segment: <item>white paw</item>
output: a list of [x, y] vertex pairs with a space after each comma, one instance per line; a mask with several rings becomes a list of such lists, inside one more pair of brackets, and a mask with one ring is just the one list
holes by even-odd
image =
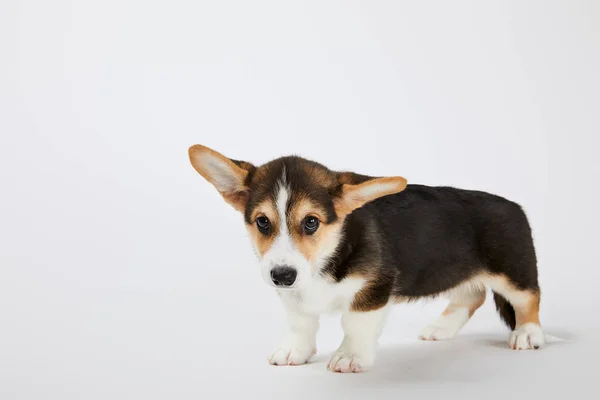
[[352, 353], [347, 349], [339, 348], [334, 354], [327, 365], [327, 369], [332, 372], [349, 373], [365, 372], [372, 367], [374, 363], [375, 355], [366, 353]]
[[269, 358], [269, 363], [273, 365], [281, 366], [288, 365], [292, 366], [295, 365], [300, 365], [304, 364], [316, 353], [316, 349], [310, 347], [302, 346], [292, 347], [286, 346], [282, 346], [275, 350]]
[[510, 334], [509, 343], [511, 348], [516, 350], [537, 349], [541, 347], [545, 344], [545, 339], [544, 334], [541, 328], [538, 324], [528, 323], [521, 326]]
[[341, 354], [336, 353], [331, 359], [327, 365], [327, 369], [332, 372], [349, 373], [353, 373], [362, 372], [368, 370], [372, 366], [373, 362], [367, 362], [357, 355]]
[[419, 339], [424, 340], [445, 340], [453, 338], [456, 334], [458, 330], [454, 327], [441, 326], [432, 324], [427, 326], [421, 331], [419, 335]]

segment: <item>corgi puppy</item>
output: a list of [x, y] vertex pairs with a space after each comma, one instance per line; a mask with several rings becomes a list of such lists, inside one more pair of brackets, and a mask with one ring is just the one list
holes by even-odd
[[316, 337], [321, 313], [340, 312], [344, 339], [326, 367], [331, 371], [344, 373], [365, 371], [373, 366], [376, 356], [376, 346], [389, 310], [393, 304], [442, 295], [448, 298], [449, 304], [442, 315], [421, 331], [419, 338], [423, 340], [442, 340], [454, 337], [484, 302], [487, 288], [491, 289], [498, 313], [510, 328], [509, 344], [512, 349], [539, 349], [545, 342], [538, 314], [540, 299], [536, 255], [528, 219], [519, 204], [486, 192], [410, 184], [402, 176], [374, 177], [351, 172], [332, 171], [319, 163], [295, 156], [282, 157], [260, 166], [229, 158], [202, 145], [189, 147], [189, 158], [194, 169], [215, 187], [225, 201], [241, 213], [258, 258], [263, 280], [277, 291], [286, 311], [288, 332], [268, 360], [274, 365], [298, 365], [306, 363], [316, 351]]

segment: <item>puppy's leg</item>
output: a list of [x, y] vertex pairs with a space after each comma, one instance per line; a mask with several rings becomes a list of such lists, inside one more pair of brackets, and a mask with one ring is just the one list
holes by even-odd
[[453, 338], [468, 321], [474, 313], [485, 301], [486, 292], [480, 288], [465, 287], [454, 291], [449, 296], [450, 300], [449, 304], [440, 317], [438, 317], [435, 321], [424, 328], [419, 335], [420, 340], [443, 340]]
[[486, 261], [486, 269], [490, 270], [486, 280], [494, 293], [494, 298], [498, 312], [502, 318], [512, 330], [509, 340], [510, 346], [514, 349], [537, 349], [545, 344], [545, 337], [540, 325], [539, 315], [540, 297], [540, 288], [538, 280], [537, 258], [531, 230], [527, 217], [520, 206], [513, 204], [495, 210], [494, 218], [491, 218], [485, 231], [479, 239], [481, 258]]
[[319, 320], [318, 316], [309, 315], [301, 313], [295, 310], [286, 308], [288, 327], [288, 331], [283, 340], [269, 358], [269, 362], [273, 365], [300, 365], [306, 363], [316, 352], [316, 336], [319, 325]]
[[[512, 307], [514, 315], [514, 325], [511, 324], [512, 331], [509, 338], [509, 343], [510, 347], [517, 350], [536, 349], [542, 347], [545, 343], [545, 336], [541, 328], [539, 316], [540, 294], [539, 288], [525, 289], [517, 288], [509, 279], [499, 278], [494, 283], [493, 289], [495, 293], [508, 301]], [[508, 312], [512, 311], [509, 306]]]
[[545, 344], [545, 337], [540, 325], [539, 314], [539, 308], [540, 298], [539, 293], [521, 292], [514, 297], [510, 296], [512, 300], [509, 299], [515, 309], [516, 323], [516, 328], [511, 334], [509, 341], [511, 348], [519, 350], [528, 349], [537, 349]]
[[342, 314], [342, 325], [344, 333], [344, 338], [340, 346], [332, 357], [327, 366], [330, 371], [347, 373], [365, 371], [373, 365], [375, 360], [377, 342], [382, 330], [390, 306], [387, 305], [375, 310], [362, 312], [358, 311], [348, 311]]

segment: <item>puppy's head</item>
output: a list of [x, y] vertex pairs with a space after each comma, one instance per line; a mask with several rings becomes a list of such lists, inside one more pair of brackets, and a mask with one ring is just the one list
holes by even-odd
[[268, 284], [280, 288], [300, 288], [310, 282], [334, 253], [341, 238], [343, 221], [352, 211], [377, 198], [402, 191], [408, 182], [403, 177], [385, 177], [375, 178], [348, 172], [335, 172], [318, 163], [294, 156], [280, 158], [257, 167], [247, 162], [230, 159], [219, 153], [202, 145], [195, 145], [189, 148], [190, 161], [196, 171], [215, 187], [226, 202], [243, 214], [246, 226], [260, 262], [263, 277]]

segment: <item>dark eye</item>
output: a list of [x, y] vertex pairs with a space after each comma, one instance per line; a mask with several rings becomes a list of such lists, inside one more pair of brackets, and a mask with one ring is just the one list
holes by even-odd
[[319, 225], [319, 221], [316, 217], [310, 216], [305, 218], [303, 225], [303, 229], [306, 234], [312, 234], [318, 229]]
[[270, 223], [267, 217], [261, 216], [256, 219], [256, 223], [258, 228], [261, 233], [268, 233], [270, 227]]

